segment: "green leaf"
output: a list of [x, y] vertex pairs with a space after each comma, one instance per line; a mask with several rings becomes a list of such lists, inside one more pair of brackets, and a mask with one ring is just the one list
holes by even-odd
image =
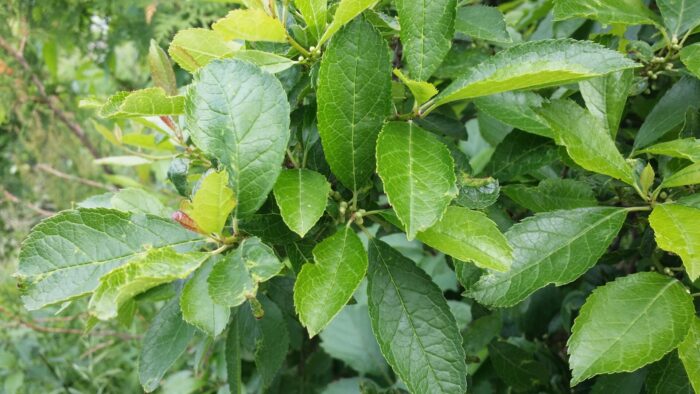
[[571, 209], [596, 206], [598, 204], [591, 186], [583, 182], [567, 179], [545, 179], [536, 186], [531, 187], [520, 184], [516, 184], [503, 187], [503, 193], [518, 204], [534, 212], [542, 212], [553, 211], [561, 209]]
[[642, 369], [632, 372], [605, 375], [599, 376], [596, 380], [589, 394], [606, 394], [610, 393], [627, 394], [636, 394], [644, 392], [643, 387], [645, 382], [644, 379], [647, 373], [647, 369]]
[[319, 47], [331, 38], [338, 31], [366, 9], [374, 6], [377, 2], [377, 0], [341, 0], [334, 14], [333, 20], [319, 40], [318, 45]]
[[457, 325], [441, 292], [428, 276], [411, 261], [383, 242], [372, 238], [369, 244], [368, 298], [370, 315], [373, 331], [385, 358], [411, 392], [454, 393], [464, 394], [467, 389], [465, 356], [461, 338]]
[[393, 72], [399, 79], [402, 83], [408, 87], [416, 101], [417, 105], [421, 105], [437, 94], [438, 94], [438, 90], [432, 83], [421, 81], [416, 81], [409, 78], [405, 75], [398, 69], [394, 69]]
[[456, 0], [433, 0], [427, 1], [405, 0], [397, 0], [395, 3], [401, 28], [400, 33], [401, 43], [403, 47], [403, 60], [406, 65], [409, 77], [418, 81], [425, 81], [436, 71], [449, 51], [454, 33], [454, 28], [456, 8]]
[[625, 220], [627, 212], [623, 209], [613, 208], [581, 208], [572, 210], [541, 213], [526, 219], [510, 228], [505, 235], [513, 250], [514, 259], [510, 270], [506, 272], [491, 272], [482, 276], [476, 284], [467, 290], [469, 295], [482, 304], [499, 307], [505, 307], [517, 304], [539, 289], [553, 283], [560, 286], [575, 280], [596, 264], [618, 234]]
[[307, 25], [308, 29], [310, 29], [316, 39], [320, 38], [325, 30], [327, 18], [327, 0], [294, 0], [294, 4], [298, 9]]
[[367, 304], [354, 304], [345, 306], [340, 312], [320, 334], [321, 346], [325, 352], [334, 358], [341, 360], [346, 364], [363, 375], [370, 374], [381, 375], [388, 372], [388, 368], [372, 331]]
[[239, 50], [232, 54], [232, 58], [243, 60], [259, 66], [262, 70], [273, 74], [283, 72], [298, 63], [294, 61], [282, 56], [267, 52], [255, 50]]
[[593, 0], [589, 1], [571, 0], [556, 0], [554, 7], [554, 20], [562, 20], [577, 17], [597, 20], [603, 24], [624, 24], [628, 25], [647, 24], [656, 24], [656, 15], [647, 8], [642, 0]]
[[171, 57], [180, 67], [189, 72], [193, 73], [213, 60], [229, 57], [233, 54], [233, 49], [229, 47], [221, 36], [212, 30], [200, 28], [180, 30], [174, 37], [169, 47], [168, 52]]
[[305, 169], [290, 169], [282, 172], [278, 178], [273, 190], [276, 201], [279, 207], [282, 218], [289, 228], [302, 237], [314, 226], [324, 213], [331, 188], [325, 177], [317, 172]]
[[223, 306], [234, 307], [240, 305], [250, 298], [255, 297], [259, 284], [272, 278], [280, 272], [283, 266], [272, 249], [257, 238], [253, 237], [244, 239], [236, 250], [226, 256], [214, 266], [207, 281], [209, 285], [209, 294], [215, 303]]
[[267, 14], [265, 11], [257, 9], [238, 9], [232, 11], [225, 17], [219, 20], [212, 25], [212, 29], [222, 37], [226, 41], [234, 40], [257, 41], [278, 42], [282, 43], [286, 42], [286, 31], [281, 21]]
[[484, 213], [450, 205], [440, 221], [425, 231], [418, 233], [417, 237], [421, 242], [457, 259], [463, 261], [471, 261], [480, 267], [500, 271], [507, 271], [511, 264], [513, 252], [507, 241], [494, 222], [489, 219]]
[[634, 145], [635, 149], [643, 148], [655, 142], [675, 130], [679, 130], [685, 122], [687, 111], [691, 108], [697, 110], [700, 106], [700, 80], [692, 77], [684, 77], [665, 93], [645, 119], [635, 138]]
[[226, 327], [228, 323], [230, 315], [230, 308], [215, 304], [209, 294], [208, 289], [208, 278], [215, 264], [219, 260], [215, 258], [209, 258], [202, 266], [197, 269], [192, 277], [185, 285], [181, 294], [180, 303], [183, 319], [212, 337], [218, 336]]
[[692, 323], [695, 315], [692, 298], [681, 283], [674, 279], [656, 273], [643, 272], [624, 276], [595, 289], [587, 299], [575, 321], [568, 343], [569, 362], [572, 369], [572, 386], [595, 375], [612, 373], [633, 371], [647, 364], [659, 360], [683, 341]]
[[648, 372], [645, 384], [647, 394], [694, 394], [695, 392], [691, 386], [680, 359], [675, 351], [668, 354], [660, 361], [653, 364], [648, 367]]
[[294, 288], [294, 303], [301, 322], [307, 329], [311, 338], [323, 330], [341, 310], [352, 296], [367, 272], [367, 255], [359, 238], [352, 229], [346, 227], [318, 244], [313, 250], [315, 264], [305, 264], [298, 276]]
[[700, 162], [700, 139], [690, 138], [682, 139], [659, 143], [636, 152], [637, 154], [646, 153], [661, 155], [685, 159], [695, 162]]
[[511, 43], [512, 40], [507, 30], [503, 13], [498, 8], [480, 5], [474, 5], [472, 6], [460, 7], [457, 11], [455, 26], [455, 30], [476, 39], [500, 43]]
[[654, 231], [657, 244], [661, 249], [680, 255], [688, 275], [693, 281], [700, 277], [700, 225], [700, 209], [682, 205], [668, 204], [658, 204], [654, 208], [648, 220]]
[[554, 139], [557, 144], [565, 146], [570, 157], [578, 164], [587, 170], [607, 175], [621, 180], [630, 185], [635, 185], [634, 174], [631, 165], [622, 157], [609, 133], [605, 129], [597, 118], [574, 102], [569, 100], [556, 100], [542, 107], [538, 112], [542, 118], [546, 120], [555, 135]]
[[495, 341], [488, 346], [489, 353], [489, 357], [497, 374], [511, 388], [518, 391], [527, 391], [539, 386], [545, 386], [549, 381], [549, 372], [546, 366], [540, 361], [535, 359], [533, 355], [513, 344], [503, 341]]
[[412, 123], [392, 122], [385, 125], [377, 141], [377, 171], [383, 182], [386, 194], [398, 217], [405, 226], [408, 239], [413, 239], [417, 232], [428, 229], [440, 219], [448, 206], [457, 193], [453, 159], [447, 147], [434, 136]]
[[139, 380], [145, 392], [150, 392], [155, 390], [166, 372], [185, 351], [195, 331], [193, 327], [183, 321], [177, 300], [173, 300], [164, 306], [155, 317], [148, 329], [144, 337], [138, 365]]
[[627, 99], [634, 80], [634, 73], [630, 70], [624, 70], [601, 77], [585, 81], [579, 83], [580, 91], [590, 112], [600, 120], [614, 139], [617, 133], [624, 110]]
[[228, 171], [230, 185], [237, 200], [236, 218], [254, 213], [265, 201], [274, 184], [281, 169], [289, 136], [289, 106], [286, 93], [278, 80], [254, 65], [243, 61], [231, 59], [214, 61], [198, 72], [186, 95], [186, 122], [194, 144], [206, 154], [216, 158]]
[[552, 163], [558, 158], [558, 153], [555, 145], [551, 143], [551, 140], [532, 135], [525, 132], [513, 131], [502, 143], [498, 145], [486, 167], [483, 172], [502, 181], [507, 181], [517, 177], [537, 170], [542, 167]]
[[204, 176], [190, 203], [185, 210], [185, 213], [190, 216], [201, 230], [207, 234], [220, 234], [224, 227], [229, 216], [236, 205], [236, 200], [232, 190], [228, 187], [229, 181], [229, 177], [227, 172], [224, 170], [220, 172], [212, 171]]
[[663, 18], [664, 24], [668, 29], [672, 36], [680, 40], [683, 34], [692, 29], [700, 25], [700, 2], [689, 0], [657, 0], [656, 3], [660, 11]]
[[453, 82], [437, 96], [435, 106], [458, 100], [473, 98], [520, 89], [533, 89], [575, 82], [600, 76], [617, 71], [638, 67], [638, 64], [626, 58], [621, 54], [589, 41], [577, 41], [569, 39], [534, 41], [515, 45], [496, 54], [477, 66], [468, 70], [465, 74]]
[[201, 245], [201, 238], [196, 234], [186, 230], [170, 220], [138, 213], [129, 213], [108, 209], [97, 208], [65, 211], [43, 221], [33, 229], [20, 250], [18, 275], [23, 291], [23, 300], [26, 308], [32, 310], [83, 296], [91, 292], [98, 286], [100, 277], [133, 259], [144, 257], [149, 249], [171, 247], [180, 253], [191, 251]]
[[183, 113], [185, 100], [184, 96], [168, 96], [163, 88], [155, 87], [129, 92], [120, 92], [112, 95], [99, 111], [99, 116], [110, 119], [168, 115], [178, 115]]
[[241, 357], [240, 330], [238, 319], [238, 314], [240, 311], [234, 309], [232, 323], [229, 327], [226, 338], [225, 349], [225, 355], [227, 378], [227, 382], [229, 386], [229, 390], [230, 394], [241, 394], [244, 385], [242, 381], [242, 362]]
[[459, 182], [459, 194], [454, 202], [460, 206], [471, 209], [484, 209], [492, 205], [497, 201], [500, 194], [500, 187], [498, 181], [490, 177], [486, 178], [471, 178], [464, 172]]
[[115, 192], [110, 192], [99, 195], [93, 196], [76, 204], [76, 208], [109, 208], [127, 212], [149, 214], [157, 216], [168, 216], [170, 211], [164, 207], [160, 200], [151, 194], [141, 189], [133, 188], [125, 188]]
[[507, 92], [476, 98], [474, 102], [478, 109], [503, 123], [515, 128], [534, 134], [551, 138], [554, 134], [550, 129], [546, 122], [537, 114], [536, 109], [541, 107], [546, 100], [539, 95], [533, 92], [519, 91]]
[[135, 296], [159, 285], [172, 282], [179, 279], [184, 279], [197, 269], [210, 255], [206, 253], [197, 252], [183, 253], [178, 253], [171, 248], [150, 249], [146, 254], [138, 258], [133, 259], [126, 264], [115, 269], [100, 278], [99, 285], [94, 291], [88, 306], [89, 313], [101, 320], [106, 320], [115, 318], [120, 307]]
[[148, 61], [151, 72], [151, 78], [155, 86], [163, 89], [168, 96], [177, 96], [177, 85], [171, 62], [166, 53], [158, 44], [155, 40], [151, 39], [149, 48]]
[[696, 392], [700, 390], [700, 319], [696, 316], [686, 338], [678, 347], [678, 355], [682, 362], [692, 386]]
[[683, 186], [698, 184], [700, 183], [700, 163], [694, 163], [680, 170], [665, 178], [660, 186], [662, 188], [678, 187]]
[[255, 368], [260, 375], [263, 389], [271, 384], [285, 360], [289, 347], [289, 336], [283, 314], [277, 305], [264, 295], [258, 298], [265, 315], [255, 318], [248, 303], [238, 311], [238, 321], [242, 336], [247, 336], [254, 348]]
[[685, 47], [680, 51], [680, 55], [682, 63], [687, 67], [688, 71], [692, 73], [698, 78], [700, 78], [700, 43], [696, 43]]
[[369, 23], [359, 19], [345, 27], [331, 42], [322, 59], [318, 79], [318, 128], [326, 158], [333, 172], [343, 185], [353, 190], [357, 190], [366, 185], [375, 170], [375, 143], [384, 120], [391, 110], [391, 68], [389, 51], [385, 41]]

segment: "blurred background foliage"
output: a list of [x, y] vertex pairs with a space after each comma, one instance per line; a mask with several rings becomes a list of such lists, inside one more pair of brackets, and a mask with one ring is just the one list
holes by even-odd
[[[165, 49], [174, 34], [184, 28], [205, 26], [227, 14], [233, 5], [218, 1], [122, 0], [7, 0], [0, 3], [0, 164], [0, 341], [0, 393], [132, 393], [141, 391], [136, 374], [138, 341], [147, 324], [137, 322], [128, 330], [116, 324], [99, 326], [89, 335], [83, 335], [86, 318], [84, 305], [73, 304], [57, 315], [57, 309], [30, 313], [21, 308], [17, 286], [12, 274], [16, 269], [16, 255], [19, 243], [33, 225], [46, 216], [67, 208], [89, 196], [101, 193], [116, 186], [128, 186], [136, 179], [141, 187], [162, 192], [163, 199], [175, 196], [161, 187], [165, 169], [157, 165], [111, 168], [93, 164], [93, 158], [124, 153], [104, 136], [131, 132], [138, 125], [95, 122], [93, 110], [79, 108], [79, 100], [89, 97], [104, 99], [116, 91], [140, 89], [149, 83], [146, 55], [152, 38]], [[186, 363], [208, 364], [203, 361], [216, 356], [209, 353], [210, 344], [202, 340], [192, 350], [194, 357], [183, 358], [181, 368], [174, 368], [162, 390], [169, 393], [216, 392], [222, 384], [211, 372]], [[150, 316], [147, 310], [138, 316]], [[187, 78], [183, 72], [177, 78]]]

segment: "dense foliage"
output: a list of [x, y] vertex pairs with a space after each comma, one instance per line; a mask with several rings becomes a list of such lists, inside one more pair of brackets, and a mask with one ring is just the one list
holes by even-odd
[[[163, 179], [158, 188], [127, 187], [92, 197], [37, 224], [21, 246], [17, 275], [25, 308], [32, 310], [78, 303], [87, 310], [86, 330], [94, 330], [114, 319], [128, 328], [143, 316], [150, 320], [139, 350], [138, 378], [145, 392], [156, 390], [175, 363], [194, 354], [195, 366], [221, 392], [429, 393], [500, 392], [624, 392], [675, 393], [700, 391], [700, 320], [697, 315], [700, 281], [700, 146], [700, 42], [700, 2], [661, 0], [649, 5], [642, 0], [513, 0], [494, 7], [470, 1], [248, 0], [209, 26], [178, 30], [165, 50], [152, 40], [147, 55], [152, 87], [112, 94], [106, 101], [86, 94], [81, 107], [95, 109], [101, 135], [123, 152], [93, 160], [108, 171], [106, 180], [123, 186], [132, 166], [141, 179]], [[152, 320], [148, 308], [159, 308]]]

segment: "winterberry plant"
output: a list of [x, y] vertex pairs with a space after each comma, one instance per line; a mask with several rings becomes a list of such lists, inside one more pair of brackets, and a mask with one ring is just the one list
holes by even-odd
[[179, 203], [134, 187], [96, 196], [37, 224], [21, 248], [19, 276], [25, 306], [30, 310], [87, 299], [87, 329], [113, 318], [128, 326], [145, 302], [160, 307], [143, 339], [138, 373], [145, 392], [154, 391], [175, 361], [195, 343], [207, 343], [218, 356], [198, 363], [212, 379], [220, 379], [230, 392], [423, 393], [507, 392], [618, 392], [680, 393], [700, 390], [700, 320], [697, 315], [700, 269], [700, 102], [700, 26], [700, 1], [595, 0], [511, 1], [492, 6], [454, 0], [280, 0], [243, 0], [240, 6], [209, 27], [178, 31], [166, 52], [153, 43], [149, 55], [153, 88], [117, 93], [96, 107], [104, 125], [140, 124], [142, 132], [104, 136], [129, 150], [126, 155], [102, 158], [98, 163], [167, 172], [167, 185], [181, 195]]

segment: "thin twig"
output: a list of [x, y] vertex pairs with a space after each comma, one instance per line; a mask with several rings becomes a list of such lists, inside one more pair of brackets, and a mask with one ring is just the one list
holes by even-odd
[[[65, 112], [57, 105], [54, 97], [48, 95], [45, 87], [43, 83], [36, 73], [32, 69], [26, 60], [22, 52], [13, 48], [4, 38], [0, 37], [0, 47], [18, 62], [22, 68], [30, 77], [33, 83], [37, 88], [40, 98], [51, 110], [58, 119], [65, 124], [72, 133], [80, 140], [82, 144], [90, 153], [95, 159], [100, 157], [99, 152], [89, 139], [81, 126], [77, 123]], [[109, 166], [102, 166], [108, 174], [113, 172]]]
[[88, 179], [83, 178], [73, 175], [62, 172], [48, 165], [43, 163], [36, 164], [34, 168], [45, 172], [60, 178], [77, 182], [92, 187], [104, 189], [110, 191], [115, 191], [118, 189], [116, 187]]
[[25, 206], [31, 210], [41, 215], [46, 217], [51, 216], [56, 213], [52, 211], [46, 210], [35, 204], [28, 202], [22, 200], [18, 197], [6, 190], [2, 190], [4, 196], [6, 200], [12, 202], [16, 204], [20, 204]]

